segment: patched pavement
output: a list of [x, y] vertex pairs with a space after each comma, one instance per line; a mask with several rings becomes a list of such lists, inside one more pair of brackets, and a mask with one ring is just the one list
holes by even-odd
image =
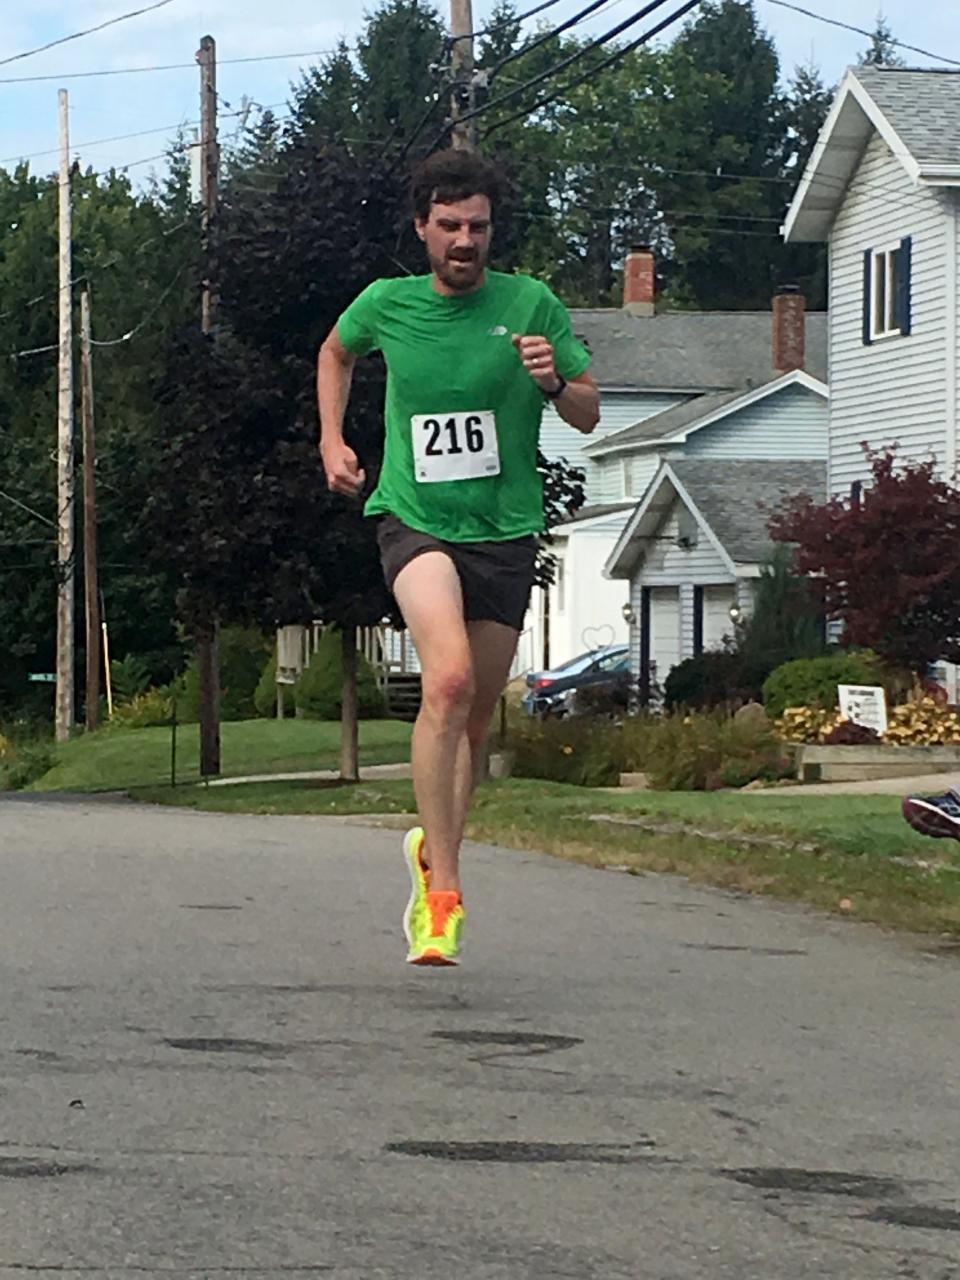
[[945, 947], [762, 900], [691, 886], [672, 878], [597, 872], [543, 856], [469, 846], [467, 966], [457, 972], [407, 969], [399, 927], [406, 889], [396, 833], [318, 819], [227, 816], [79, 800], [0, 798], [0, 1056], [0, 1277], [279, 1276], [614, 1280], [791, 1280], [810, 1277], [960, 1279], [960, 1166], [958, 1135], [960, 963]]

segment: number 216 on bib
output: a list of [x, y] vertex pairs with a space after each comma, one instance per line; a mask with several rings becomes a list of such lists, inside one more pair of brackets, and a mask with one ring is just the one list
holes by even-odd
[[491, 410], [448, 414], [415, 415], [411, 419], [415, 473], [417, 480], [423, 483], [446, 482], [495, 476], [501, 472], [495, 414]]

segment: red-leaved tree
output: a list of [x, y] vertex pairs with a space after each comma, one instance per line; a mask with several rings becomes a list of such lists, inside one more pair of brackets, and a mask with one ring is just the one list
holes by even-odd
[[828, 616], [844, 622], [843, 644], [870, 647], [892, 663], [922, 674], [929, 664], [938, 660], [960, 661], [960, 487], [936, 475], [934, 462], [909, 462], [897, 458], [895, 451], [873, 453], [865, 449], [873, 476], [860, 492], [818, 505], [805, 494], [793, 499], [774, 515], [769, 525], [774, 539], [796, 544], [796, 570], [821, 579]]

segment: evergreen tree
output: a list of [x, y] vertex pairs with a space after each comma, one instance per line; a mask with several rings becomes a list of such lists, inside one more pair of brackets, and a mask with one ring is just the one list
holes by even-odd
[[898, 46], [891, 29], [882, 11], [877, 16], [875, 29], [871, 38], [871, 45], [859, 56], [859, 65], [902, 67], [906, 65], [903, 58], [897, 52]]

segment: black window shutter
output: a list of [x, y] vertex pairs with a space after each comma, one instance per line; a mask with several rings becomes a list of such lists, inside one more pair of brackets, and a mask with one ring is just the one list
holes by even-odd
[[911, 309], [912, 237], [908, 236], [901, 239], [898, 264], [897, 295], [896, 301], [898, 326], [901, 334], [908, 337], [911, 333], [912, 321]]
[[693, 642], [693, 655], [698, 656], [702, 654], [704, 649], [704, 586], [694, 586]]
[[863, 293], [863, 345], [872, 345], [871, 315], [872, 311], [872, 285], [873, 253], [869, 249], [864, 252]]

